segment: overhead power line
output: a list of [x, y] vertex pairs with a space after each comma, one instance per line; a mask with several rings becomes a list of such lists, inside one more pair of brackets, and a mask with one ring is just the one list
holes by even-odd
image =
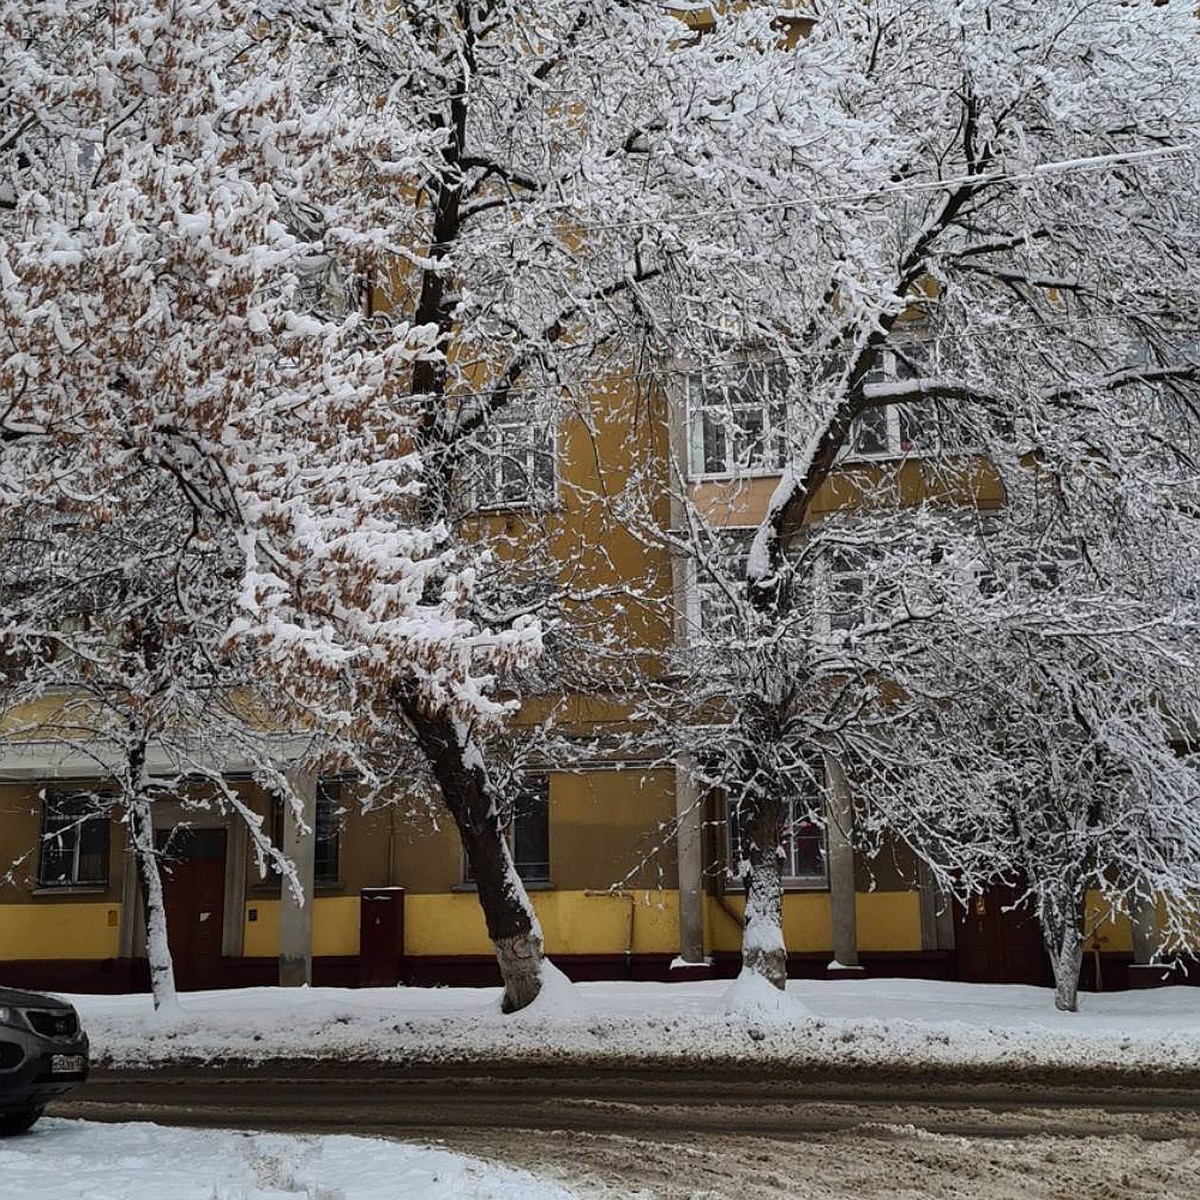
[[[1020, 170], [968, 173], [927, 180], [902, 180], [865, 189], [792, 198], [729, 204], [721, 207], [702, 207], [676, 213], [664, 213], [606, 221], [585, 221], [572, 225], [572, 229], [582, 232], [635, 228], [659, 224], [666, 220], [683, 223], [740, 213], [815, 208], [861, 202], [896, 195], [949, 191], [968, 186], [980, 188], [1003, 182], [1035, 181], [1057, 175], [1105, 170], [1111, 167], [1186, 155], [1200, 151], [1200, 143], [1188, 142], [1144, 149], [1049, 161]], [[545, 207], [542, 212], [569, 212], [572, 206], [569, 201]]]
[[[1122, 309], [1119, 314], [1097, 314], [1072, 316], [1053, 321], [1003, 321], [1000, 325], [1007, 332], [1061, 332], [1075, 328], [1093, 327], [1121, 318], [1131, 319], [1161, 317], [1161, 309]], [[924, 348], [952, 345], [979, 339], [982, 326], [968, 330], [960, 330], [923, 336], [918, 334], [908, 340]], [[791, 350], [784, 357], [789, 361], [827, 362], [832, 356], [832, 351]], [[700, 365], [665, 364], [655, 369], [655, 376], [691, 376], [701, 369]], [[448, 391], [444, 398], [454, 400], [487, 399], [493, 394], [493, 388]], [[538, 385], [516, 385], [505, 388], [505, 395], [514, 396], [544, 394], [554, 388]], [[1200, 328], [1181, 327], [1174, 331], [1182, 335], [1194, 336], [1200, 333]], [[746, 359], [733, 359], [724, 364], [734, 370], [746, 366]], [[419, 397], [404, 397], [404, 401], [419, 400]], [[703, 364], [703, 369], [711, 369], [713, 364]], [[441, 401], [441, 395], [430, 398]]]

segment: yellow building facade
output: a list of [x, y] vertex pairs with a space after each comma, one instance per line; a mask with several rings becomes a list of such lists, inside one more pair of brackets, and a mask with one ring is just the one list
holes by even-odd
[[[305, 959], [304, 977], [318, 984], [481, 983], [499, 980], [489, 940], [452, 821], [427, 802], [394, 795], [364, 811], [353, 778], [309, 779], [309, 832], [272, 805], [232, 760], [226, 775], [310, 882], [306, 902], [299, 906], [272, 873], [259, 871], [243, 820], [180, 799], [156, 807], [171, 941], [182, 988], [268, 984], [281, 979], [280, 961]], [[737, 971], [743, 896], [729, 872], [729, 838], [721, 799], [690, 794], [685, 774], [653, 755], [594, 753], [532, 770], [509, 836], [553, 958], [574, 978], [685, 978]], [[144, 924], [121, 812], [88, 813], [77, 798], [105, 792], [95, 758], [78, 759], [38, 736], [36, 714], [7, 713], [0, 742], [0, 861], [11, 864], [0, 884], [0, 977], [8, 983], [68, 990], [126, 990], [147, 986]], [[602, 498], [620, 494], [637, 478], [661, 480], [660, 521], [671, 522], [668, 461], [692, 462], [694, 438], [685, 395], [623, 379], [594, 397], [586, 413], [564, 412], [529, 464], [550, 488], [537, 497], [479, 495], [473, 529], [512, 548], [536, 540], [580, 591], [593, 593], [580, 624], [603, 628], [648, 662], [682, 632], [679, 617], [694, 600], [682, 564], [620, 524]], [[817, 835], [787, 874], [783, 925], [793, 975], [859, 973], [1049, 983], [1049, 970], [1036, 927], [1005, 912], [1002, 895], [987, 896], [967, 912], [938, 895], [914, 856], [899, 844], [870, 861]], [[748, 531], [759, 522], [776, 479], [768, 469], [748, 477], [699, 468], [679, 483], [712, 523]], [[918, 457], [885, 448], [869, 463], [835, 476], [816, 499], [814, 514], [854, 506], [875, 475], [892, 474], [902, 495], [921, 496], [928, 486]], [[532, 698], [523, 719], [541, 718], [553, 703], [565, 732], [587, 736], [622, 723], [629, 709], [616, 692]], [[1097, 915], [1088, 970], [1107, 987], [1122, 986], [1136, 947], [1128, 920]], [[986, 498], [988, 482], [981, 463], [964, 467], [963, 494]], [[621, 591], [636, 579], [636, 597]]]

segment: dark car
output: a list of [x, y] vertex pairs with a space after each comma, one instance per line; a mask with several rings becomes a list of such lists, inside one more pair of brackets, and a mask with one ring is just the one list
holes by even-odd
[[47, 1103], [81, 1085], [87, 1077], [89, 1061], [89, 1042], [81, 1029], [77, 1013], [69, 1003], [54, 996], [0, 987], [0, 1136], [22, 1133], [31, 1127], [41, 1115]]

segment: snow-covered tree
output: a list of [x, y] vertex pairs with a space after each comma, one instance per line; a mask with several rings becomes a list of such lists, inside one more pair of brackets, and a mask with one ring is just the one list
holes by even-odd
[[[587, 461], [586, 441], [622, 407], [637, 408], [620, 381], [637, 361], [653, 319], [644, 290], [664, 273], [654, 233], [659, 208], [674, 195], [660, 169], [648, 180], [643, 125], [665, 107], [665, 81], [651, 65], [671, 55], [684, 27], [658, 7], [603, 3], [437, 0], [401, 10], [367, 4], [259, 6], [270, 23], [315, 36], [329, 56], [328, 79], [353, 90], [397, 142], [414, 148], [402, 168], [371, 185], [387, 187], [386, 243], [395, 263], [374, 276], [375, 320], [419, 329], [429, 350], [391, 380], [391, 400], [410, 422], [412, 447], [422, 462], [421, 487], [412, 507], [423, 528], [448, 531], [450, 547], [490, 546], [472, 561], [474, 589], [460, 611], [505, 647], [533, 644], [538, 613], [574, 606], [576, 620], [602, 624], [596, 594], [614, 585], [598, 546], [585, 570], [574, 555], [603, 529], [603, 518], [580, 515], [599, 506], [616, 482], [607, 463], [585, 482], [553, 475], [572, 439], [576, 463]], [[487, 698], [520, 682], [515, 653], [495, 679], [447, 673], [441, 658], [427, 671], [412, 661], [382, 663], [376, 691], [358, 684], [379, 727], [400, 727], [415, 738], [461, 836], [503, 975], [506, 1008], [522, 1007], [540, 989], [542, 935], [503, 836], [511, 804], [484, 751], [505, 706]]]
[[[295, 872], [270, 841], [260, 818], [223, 776], [222, 767], [234, 760], [283, 798], [297, 804], [282, 768], [281, 730], [272, 730], [262, 690], [244, 653], [229, 653], [225, 643], [237, 593], [229, 585], [240, 577], [239, 546], [227, 537], [223, 542], [179, 492], [172, 477], [135, 458], [120, 478], [104, 478], [93, 491], [91, 448], [70, 458], [39, 438], [20, 459], [26, 479], [0, 490], [0, 524], [5, 552], [0, 562], [0, 628], [4, 629], [1, 693], [12, 739], [41, 743], [100, 783], [75, 820], [120, 816], [138, 878], [154, 1007], [175, 1008], [174, 974], [168, 936], [153, 810], [161, 799], [228, 813], [246, 823], [261, 871], [269, 860], [295, 888]], [[55, 846], [43, 845], [32, 852], [53, 857]], [[69, 486], [46, 486], [56, 478]], [[56, 826], [51, 842], [64, 835]]]
[[[769, 627], [791, 612], [796, 545], [851, 433], [917, 399], [949, 406], [959, 426], [992, 434], [1016, 427], [1068, 474], [1130, 410], [1108, 404], [1141, 378], [1192, 389], [1195, 363], [1172, 360], [1174, 327], [1194, 307], [1197, 173], [1196, 20], [1188, 7], [1061, 5], [1051, 21], [1033, 0], [848, 0], [781, 23], [778, 6], [714, 6], [711, 30], [700, 35], [658, 5], [441, 0], [395, 9], [363, 2], [193, 6], [135, 0], [95, 13], [52, 3], [3, 5], [0, 69], [0, 324], [5, 448], [15, 464], [31, 439], [90, 446], [101, 462], [137, 455], [173, 475], [189, 502], [232, 535], [242, 554], [228, 645], [252, 650], [265, 673], [288, 680], [304, 719], [327, 731], [401, 726], [417, 741], [464, 841], [504, 977], [508, 1008], [526, 1004], [539, 990], [542, 938], [502, 836], [506, 806], [480, 749], [517, 707], [512, 686], [540, 648], [535, 605], [502, 598], [479, 498], [535, 509], [547, 442], [568, 414], [590, 432], [631, 373], [673, 362], [679, 376], [755, 359], [783, 363], [789, 400], [781, 423], [728, 418], [751, 454], [776, 437], [782, 478], [749, 550], [744, 594]], [[766, 798], [740, 781], [748, 814]], [[1120, 486], [1133, 486], [1122, 462], [1107, 462]]]
[[[725, 760], [755, 937], [746, 965], [782, 982], [777, 808], [806, 756], [853, 743], [851, 722], [898, 720], [897, 698], [943, 702], [955, 676], [934, 671], [947, 618], [967, 619], [971, 607], [948, 587], [930, 607], [915, 584], [944, 575], [920, 546], [950, 566], [971, 559], [963, 535], [920, 533], [955, 504], [967, 512], [1009, 503], [1037, 461], [1053, 487], [1086, 479], [1096, 514], [1112, 528], [1147, 521], [1194, 488], [1195, 472], [1177, 422], [1200, 398], [1192, 318], [1200, 298], [1196, 253], [1200, 194], [1199, 25], [1192, 5], [1041, 5], [1021, 0], [850, 2], [815, 6], [801, 37], [782, 38], [766, 12], [734, 6], [716, 13], [711, 32], [678, 49], [660, 69], [693, 80], [692, 102], [648, 124], [652, 161], [672, 164], [682, 195], [697, 176], [726, 193], [719, 209], [681, 211], [671, 232], [691, 253], [670, 259], [660, 322], [676, 336], [675, 391], [688, 395], [690, 443], [678, 460], [679, 475], [728, 476], [692, 494], [701, 515], [743, 527], [742, 572], [713, 566], [721, 548], [685, 514], [673, 522], [677, 549], [738, 611], [737, 637], [718, 639], [725, 674], [699, 672], [715, 719], [708, 752]], [[848, 668], [831, 670], [829, 641], [808, 635], [808, 609], [840, 588], [841, 575], [877, 614], [849, 636]], [[765, 501], [748, 476], [774, 474], [779, 481]], [[1172, 452], [1151, 463], [1130, 450], [1150, 442]], [[1192, 544], [1173, 549], [1193, 563]]]
[[[945, 892], [962, 897], [997, 881], [1012, 887], [1038, 918], [1055, 977], [1057, 1006], [1073, 1012], [1088, 919], [1161, 912], [1160, 954], [1186, 951], [1194, 933], [1200, 882], [1200, 778], [1195, 757], [1197, 644], [1197, 523], [1190, 496], [1173, 487], [1165, 498], [1152, 490], [1154, 465], [1171, 465], [1195, 437], [1195, 420], [1173, 420], [1169, 449], [1133, 440], [1123, 449], [1142, 464], [1139, 491], [1112, 496], [1107, 469], [1076, 468], [1046, 489], [1035, 486], [1041, 470], [1030, 466], [978, 547], [975, 602], [959, 617], [938, 669], [945, 699], [903, 712], [888, 733], [892, 746], [923, 753], [857, 757], [850, 765], [864, 796], [864, 826], [901, 833], [937, 872]], [[1088, 916], [1089, 892], [1099, 895], [1101, 910]], [[1142, 403], [1158, 408], [1164, 398], [1143, 391]]]
[[[493, 669], [537, 649], [532, 621], [497, 634], [475, 623], [469, 610], [477, 551], [454, 542], [440, 510], [441, 465], [422, 460], [421, 416], [393, 399], [397, 381], [436, 367], [447, 351], [435, 322], [370, 319], [370, 282], [386, 281], [412, 244], [394, 239], [399, 198], [421, 173], [423, 149], [438, 135], [390, 118], [405, 100], [339, 86], [336, 44], [289, 21], [248, 20], [244, 4], [131, 0], [98, 9], [43, 3], [0, 7], [0, 370], [4, 487], [9, 512], [77, 513], [81, 550], [68, 553], [99, 578], [127, 580], [124, 593], [100, 596], [97, 628], [122, 637], [141, 621], [156, 661], [160, 635], [172, 654], [243, 654], [253, 662], [273, 703], [267, 720], [336, 738], [354, 724], [343, 684], [400, 686], [407, 697], [426, 700], [454, 732], [501, 718], [509, 706], [489, 697]], [[166, 616], [153, 609], [155, 593], [180, 585]], [[199, 597], [190, 588], [192, 571], [205, 584]], [[136, 521], [139, 492], [147, 528]]]

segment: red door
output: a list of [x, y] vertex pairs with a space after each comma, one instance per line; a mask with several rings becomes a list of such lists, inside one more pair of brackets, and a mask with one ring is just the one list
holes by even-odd
[[221, 829], [178, 829], [159, 836], [168, 938], [173, 960], [177, 987], [181, 990], [200, 990], [219, 986], [222, 943], [225, 867], [225, 831]]
[[359, 985], [366, 987], [382, 987], [395, 986], [403, 976], [405, 889], [397, 887], [363, 889], [360, 894], [360, 928]]
[[1029, 906], [1013, 907], [1019, 893], [1015, 888], [997, 885], [970, 898], [965, 907], [957, 907], [956, 941], [959, 979], [971, 982], [1049, 984], [1051, 976], [1039, 925]]

